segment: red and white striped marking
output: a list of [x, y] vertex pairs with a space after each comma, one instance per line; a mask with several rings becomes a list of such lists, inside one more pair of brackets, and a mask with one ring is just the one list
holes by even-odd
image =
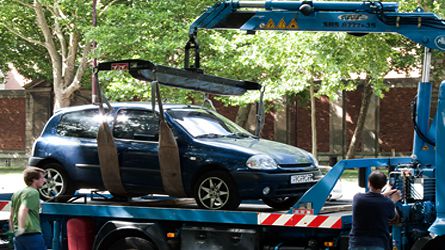
[[10, 211], [10, 202], [8, 201], [0, 201], [0, 211]]
[[261, 225], [279, 226], [300, 227], [321, 228], [338, 229], [342, 228], [341, 216], [333, 216], [313, 215], [291, 214], [265, 213], [258, 213], [258, 224]]

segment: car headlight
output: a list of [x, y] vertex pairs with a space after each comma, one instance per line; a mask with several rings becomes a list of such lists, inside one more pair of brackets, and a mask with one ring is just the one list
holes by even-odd
[[246, 164], [250, 169], [261, 170], [272, 170], [277, 169], [278, 166], [274, 159], [273, 160], [270, 156], [264, 155], [254, 155], [247, 160]]

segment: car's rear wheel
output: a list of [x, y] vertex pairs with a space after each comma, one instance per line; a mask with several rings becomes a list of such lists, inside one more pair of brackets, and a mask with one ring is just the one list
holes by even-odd
[[43, 169], [46, 171], [45, 178], [46, 178], [46, 182], [43, 187], [39, 190], [41, 198], [44, 200], [59, 199], [67, 199], [73, 195], [75, 190], [69, 177], [63, 169], [61, 165], [57, 163], [48, 163], [41, 167]]
[[240, 202], [239, 196], [237, 191], [236, 186], [231, 176], [227, 173], [223, 171], [211, 171], [205, 173], [199, 177], [195, 185], [194, 192], [194, 196], [197, 203], [199, 207], [207, 209], [218, 210], [224, 209], [227, 210], [235, 209], [239, 206]]
[[284, 197], [282, 198], [264, 198], [262, 199], [265, 204], [275, 209], [280, 210], [286, 210], [293, 206], [293, 205], [298, 201], [299, 197]]

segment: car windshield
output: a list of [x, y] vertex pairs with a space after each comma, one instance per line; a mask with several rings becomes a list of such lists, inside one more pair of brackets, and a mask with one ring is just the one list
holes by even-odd
[[240, 138], [249, 137], [253, 137], [253, 135], [233, 122], [221, 115], [215, 112], [209, 110], [201, 109], [188, 109], [186, 110], [183, 109], [179, 110], [169, 110], [168, 114], [195, 138], [207, 138], [230, 137]]

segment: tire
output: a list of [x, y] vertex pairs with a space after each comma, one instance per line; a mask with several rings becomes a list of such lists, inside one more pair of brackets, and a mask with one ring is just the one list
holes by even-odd
[[200, 176], [194, 186], [194, 197], [197, 203], [200, 208], [215, 210], [232, 210], [238, 208], [240, 201], [237, 189], [235, 183], [232, 178], [229, 174], [223, 171], [209, 171]]
[[69, 177], [63, 169], [61, 165], [57, 163], [49, 163], [41, 167], [43, 169], [46, 171], [45, 178], [46, 178], [46, 182], [42, 188], [39, 191], [41, 199], [46, 201], [55, 199], [59, 201], [67, 200], [72, 197], [75, 191], [72, 182]]
[[297, 197], [293, 197], [275, 198], [264, 198], [262, 199], [265, 204], [275, 209], [280, 210], [287, 210], [291, 208], [298, 200], [301, 197], [295, 196]]
[[138, 237], [126, 237], [118, 240], [111, 244], [108, 248], [110, 250], [155, 250], [157, 249], [155, 245], [150, 241], [146, 239]]

